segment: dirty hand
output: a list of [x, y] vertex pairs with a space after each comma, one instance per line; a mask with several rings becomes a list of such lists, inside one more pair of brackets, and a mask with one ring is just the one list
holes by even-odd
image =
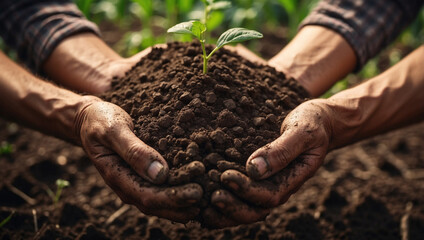
[[200, 199], [203, 193], [199, 184], [188, 184], [183, 186], [163, 187], [153, 184], [162, 184], [166, 179], [169, 171], [167, 163], [159, 153], [144, 143], [134, 135], [132, 120], [126, 112], [114, 104], [102, 101], [93, 97], [85, 97], [90, 99], [78, 111], [75, 123], [75, 128], [83, 146], [89, 157], [106, 182], [118, 195], [124, 203], [133, 204], [144, 213], [157, 216], [184, 223], [194, 218], [200, 210], [194, 206]]
[[268, 213], [270, 209], [286, 202], [290, 196], [298, 190], [306, 180], [314, 174], [321, 165], [329, 148], [332, 125], [329, 110], [320, 100], [312, 100], [300, 105], [290, 113], [284, 121], [281, 128], [281, 136], [273, 142], [255, 151], [249, 158], [246, 164], [247, 176], [235, 170], [227, 170], [221, 176], [221, 183], [237, 196], [232, 195], [227, 191], [217, 191], [212, 196], [212, 202], [225, 217], [219, 220], [219, 224], [229, 226], [245, 223], [254, 222], [264, 219]]

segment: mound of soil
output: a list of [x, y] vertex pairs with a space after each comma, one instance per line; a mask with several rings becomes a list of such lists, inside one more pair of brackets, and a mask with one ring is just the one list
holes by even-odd
[[[294, 79], [286, 79], [284, 74], [270, 67], [253, 63], [226, 49], [219, 50], [210, 61], [208, 74], [202, 74], [203, 61], [201, 54], [202, 50], [198, 43], [171, 43], [165, 48], [155, 48], [122, 78], [113, 80], [111, 91], [102, 96], [106, 100], [110, 101], [120, 106], [129, 113], [135, 122], [135, 132], [140, 139], [160, 152], [170, 165], [170, 174], [167, 185], [176, 185], [194, 182], [201, 184], [205, 193], [201, 207], [206, 208], [209, 204], [210, 193], [220, 188], [219, 176], [224, 170], [235, 169], [245, 173], [245, 161], [255, 150], [277, 138], [282, 121], [289, 112], [306, 99], [307, 93]], [[202, 162], [205, 167], [196, 162]]]

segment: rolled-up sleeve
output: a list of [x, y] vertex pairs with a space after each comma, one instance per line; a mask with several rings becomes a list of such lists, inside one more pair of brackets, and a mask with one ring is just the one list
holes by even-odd
[[423, 0], [321, 0], [311, 13], [301, 24], [299, 28], [309, 25], [320, 25], [331, 29], [337, 32], [346, 39], [356, 53], [358, 60], [356, 71], [360, 70], [365, 63], [396, 38], [396, 37], [408, 24], [414, 20], [423, 4]]
[[56, 0], [58, 1], [46, 0], [37, 1], [31, 0], [0, 0], [0, 35], [8, 46], [17, 50], [19, 59], [30, 69], [34, 72], [39, 72], [43, 64], [47, 59], [58, 44], [67, 37], [82, 32], [92, 32], [100, 36], [98, 28], [95, 24], [87, 20], [72, 1]]

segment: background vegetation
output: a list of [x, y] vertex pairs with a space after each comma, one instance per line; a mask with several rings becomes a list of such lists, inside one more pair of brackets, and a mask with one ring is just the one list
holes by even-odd
[[[86, 17], [100, 26], [105, 41], [123, 56], [130, 56], [152, 45], [173, 40], [186, 41], [191, 41], [191, 37], [186, 35], [171, 35], [166, 33], [167, 29], [179, 22], [201, 18], [203, 5], [200, 0], [74, 0]], [[296, 33], [298, 24], [311, 10], [318, 0], [231, 0], [231, 7], [222, 11], [215, 11], [211, 14], [207, 29], [212, 32], [211, 37], [216, 38], [216, 33], [220, 33], [231, 27], [243, 27], [257, 30], [264, 33], [265, 39], [271, 39], [282, 48]], [[376, 75], [388, 67], [395, 64], [405, 55], [424, 42], [424, 10], [422, 9], [419, 15], [409, 28], [403, 32], [393, 44], [375, 58], [369, 61], [359, 74], [349, 76], [335, 85], [324, 97], [327, 97], [359, 81]], [[0, 38], [0, 48], [12, 58], [16, 60], [16, 53], [5, 45]], [[258, 42], [252, 41], [248, 47], [259, 54], [267, 51], [260, 51], [261, 46], [257, 46]], [[265, 57], [271, 57], [264, 54]]]

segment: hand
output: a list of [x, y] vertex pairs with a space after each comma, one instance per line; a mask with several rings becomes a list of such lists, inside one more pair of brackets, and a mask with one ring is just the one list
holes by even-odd
[[[111, 88], [111, 82], [113, 77], [121, 77], [143, 57], [149, 53], [152, 48], [149, 48], [129, 58], [123, 58], [106, 45], [104, 41], [94, 34], [89, 32], [76, 34], [66, 38], [56, 47], [42, 66], [43, 70], [52, 80], [69, 89], [92, 94], [96, 94], [104, 92]], [[156, 45], [153, 47], [164, 47], [164, 45]]]
[[[291, 195], [297, 191], [307, 179], [311, 177], [321, 165], [328, 150], [332, 131], [331, 113], [322, 100], [312, 100], [302, 104], [292, 111], [283, 122], [281, 129], [281, 136], [273, 142], [255, 151], [249, 158], [246, 164], [247, 176], [235, 170], [227, 170], [221, 176], [221, 183], [238, 197], [233, 196], [228, 192], [221, 193], [215, 192], [212, 196], [212, 203], [227, 217], [219, 220], [221, 224], [234, 225], [242, 223], [254, 222], [265, 218], [270, 208], [275, 207], [287, 201]], [[243, 199], [244, 203], [236, 197]]]
[[133, 204], [144, 213], [157, 216], [184, 223], [194, 218], [199, 213], [199, 209], [193, 206], [202, 198], [202, 188], [197, 184], [191, 184], [166, 188], [155, 185], [163, 183], [166, 179], [169, 171], [167, 163], [160, 154], [137, 138], [134, 134], [132, 120], [126, 112], [114, 104], [102, 101], [93, 97], [84, 97], [89, 99], [85, 105], [78, 110], [75, 126], [77, 133], [80, 137], [82, 145], [91, 160], [105, 181], [118, 195], [124, 203]]
[[151, 47], [147, 48], [129, 58], [121, 58], [108, 61], [99, 66], [94, 72], [93, 70], [90, 77], [88, 78], [100, 80], [101, 81], [95, 81], [99, 83], [95, 88], [93, 93], [100, 93], [111, 89], [111, 82], [113, 77], [124, 77], [126, 72], [128, 71], [137, 63], [144, 57], [150, 53], [153, 48], [165, 48], [168, 46], [165, 44], [158, 44]]

